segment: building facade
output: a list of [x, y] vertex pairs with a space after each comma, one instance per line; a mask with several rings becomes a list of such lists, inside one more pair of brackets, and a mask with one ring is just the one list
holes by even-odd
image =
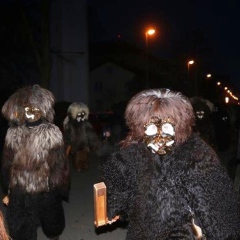
[[106, 111], [111, 110], [113, 104], [118, 103], [124, 101], [128, 98], [130, 94], [129, 89], [129, 85], [133, 82], [135, 78], [135, 74], [119, 65], [110, 61], [108, 61], [93, 69], [90, 72], [90, 97], [91, 95], [90, 102], [90, 109], [93, 111]]
[[77, 101], [81, 101], [87, 104], [89, 103], [89, 65], [88, 42], [87, 13], [87, 5], [86, 0], [54, 0], [51, 2], [50, 27], [50, 38], [52, 65], [50, 87], [56, 97], [57, 101], [67, 101], [72, 102]]

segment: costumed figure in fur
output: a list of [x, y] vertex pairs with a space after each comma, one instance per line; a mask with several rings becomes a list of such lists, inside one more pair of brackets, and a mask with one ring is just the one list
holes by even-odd
[[87, 170], [89, 166], [89, 155], [91, 151], [97, 150], [100, 145], [100, 140], [88, 118], [89, 114], [89, 110], [88, 106], [81, 102], [73, 102], [69, 107], [67, 112], [67, 116], [64, 120], [63, 126], [64, 128], [64, 138], [67, 154], [72, 161], [74, 168], [78, 171]]
[[192, 104], [195, 115], [196, 121], [194, 128], [193, 127], [194, 132], [198, 133], [207, 143], [215, 149], [217, 149], [214, 126], [213, 123], [212, 119], [211, 114], [214, 108], [214, 105], [209, 101], [205, 99], [198, 97], [194, 97], [190, 99], [190, 100]]
[[8, 196], [4, 198], [4, 202], [7, 206], [6, 211], [6, 221], [8, 226], [10, 237], [14, 240], [37, 240], [37, 228], [40, 226], [46, 236], [50, 239], [58, 239], [65, 227], [65, 219], [62, 201], [68, 200], [70, 183], [69, 166], [64, 147], [63, 137], [61, 132], [57, 126], [53, 124], [54, 114], [53, 106], [54, 102], [54, 97], [51, 92], [46, 89], [42, 88], [38, 85], [24, 87], [18, 90], [7, 100], [3, 106], [2, 111], [3, 116], [8, 120], [10, 126], [7, 131], [3, 152], [1, 173], [3, 192]]
[[193, 133], [193, 128], [195, 124], [195, 116], [190, 100], [179, 92], [172, 91], [167, 89], [151, 89], [140, 92], [131, 99], [126, 108], [125, 115], [126, 123], [129, 128], [128, 134], [121, 144], [121, 149], [110, 155], [101, 166], [100, 180], [105, 183], [107, 191], [107, 210], [108, 218], [112, 223], [117, 219], [129, 221], [126, 240], [163, 240], [176, 239], [191, 240], [200, 239], [223, 240], [240, 240], [240, 204], [238, 195], [234, 190], [232, 182], [214, 150], [197, 134]]
[[227, 110], [226, 106], [219, 104], [215, 104], [212, 115], [212, 119], [214, 124], [215, 133], [217, 145], [219, 151], [225, 151], [229, 149], [231, 141], [231, 129], [230, 116], [228, 111]]

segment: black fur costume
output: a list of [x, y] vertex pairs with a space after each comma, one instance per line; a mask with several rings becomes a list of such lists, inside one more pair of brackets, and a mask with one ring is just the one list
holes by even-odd
[[[191, 132], [194, 124], [194, 114], [190, 101], [179, 93], [163, 89], [142, 91], [131, 99], [126, 109], [125, 115], [127, 124], [130, 130], [128, 135], [122, 143], [122, 149], [112, 154], [101, 166], [101, 180], [105, 182], [107, 189], [108, 218], [110, 220], [117, 215], [129, 221], [127, 236], [127, 240], [167, 240], [171, 239], [180, 240], [195, 240], [193, 221], [201, 228], [206, 239], [215, 240], [240, 240], [240, 203], [237, 195], [234, 191], [232, 182], [222, 166], [214, 150], [197, 135]], [[170, 120], [174, 123], [175, 133], [175, 144], [170, 152], [164, 155], [154, 153], [148, 149], [144, 141], [144, 126], [152, 116]]]
[[[3, 192], [9, 196], [9, 202], [6, 213], [6, 218], [10, 235], [13, 240], [37, 240], [37, 227], [41, 226], [44, 233], [49, 239], [58, 239], [65, 227], [65, 220], [62, 200], [68, 200], [70, 180], [69, 182], [69, 167], [65, 152], [62, 134], [58, 127], [52, 124], [54, 113], [53, 106], [54, 102], [54, 98], [51, 92], [36, 85], [20, 89], [13, 94], [6, 102], [1, 110], [4, 116], [9, 122], [10, 126], [7, 132], [3, 153], [1, 173]], [[26, 115], [33, 116], [34, 112], [39, 116], [36, 121], [30, 119], [26, 119]], [[26, 114], [26, 108], [29, 110]]]
[[89, 110], [87, 106], [83, 103], [79, 102], [80, 103], [74, 102], [69, 107], [67, 112], [67, 116], [64, 120], [63, 126], [64, 128], [64, 139], [67, 151], [67, 155], [69, 151], [69, 158], [71, 158], [75, 169], [78, 171], [87, 170], [89, 166], [89, 155], [92, 150], [97, 150], [100, 145], [100, 140], [88, 118], [89, 114]]
[[199, 97], [195, 97], [190, 99], [190, 100], [192, 104], [195, 115], [196, 120], [196, 124], [194, 128], [194, 132], [196, 132], [211, 146], [215, 149], [217, 149], [214, 126], [212, 121], [211, 112], [213, 111], [214, 105], [209, 102], [209, 101]]

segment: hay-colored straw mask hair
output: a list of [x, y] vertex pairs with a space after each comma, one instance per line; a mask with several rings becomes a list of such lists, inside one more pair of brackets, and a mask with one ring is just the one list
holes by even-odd
[[89, 109], [87, 105], [81, 102], [75, 102], [71, 104], [68, 109], [68, 115], [69, 115], [78, 122], [82, 122], [83, 121], [88, 120], [89, 113]]

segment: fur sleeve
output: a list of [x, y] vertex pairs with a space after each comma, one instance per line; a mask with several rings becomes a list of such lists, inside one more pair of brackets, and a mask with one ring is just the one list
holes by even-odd
[[[101, 163], [100, 174], [101, 181], [105, 182], [107, 189], [107, 196], [108, 216], [111, 220], [114, 216], [119, 215], [123, 218], [128, 214], [129, 210], [129, 201], [131, 201], [132, 190], [134, 186], [133, 180], [130, 167], [125, 156], [120, 151], [113, 154], [106, 160]], [[130, 189], [129, 184], [131, 187]]]
[[63, 137], [65, 145], [71, 145], [71, 127], [69, 125], [69, 118], [68, 116], [64, 119], [63, 126]]
[[70, 181], [69, 164], [64, 150], [61, 146], [50, 150], [49, 155], [47, 160], [49, 165], [50, 170], [49, 183], [50, 189], [54, 189], [59, 190], [60, 193], [65, 200], [68, 200], [69, 191], [70, 189]]
[[91, 150], [97, 150], [100, 146], [100, 140], [93, 127], [89, 121], [86, 121], [85, 126], [86, 134], [88, 141], [89, 146]]
[[240, 205], [239, 198], [234, 190], [232, 181], [228, 175], [225, 169], [221, 164], [216, 154], [211, 148], [201, 141], [197, 141], [190, 157], [191, 161], [189, 167], [189, 174], [186, 183], [186, 188], [191, 200], [191, 206], [200, 225], [208, 240], [209, 239], [239, 239], [240, 233]]
[[190, 189], [193, 202], [193, 207], [196, 217], [201, 225], [203, 231], [208, 239], [237, 239], [240, 235], [240, 206], [237, 194], [238, 193], [234, 192], [233, 185], [231, 180], [222, 166], [218, 165], [213, 166], [204, 172], [192, 173], [191, 178], [191, 184]]

